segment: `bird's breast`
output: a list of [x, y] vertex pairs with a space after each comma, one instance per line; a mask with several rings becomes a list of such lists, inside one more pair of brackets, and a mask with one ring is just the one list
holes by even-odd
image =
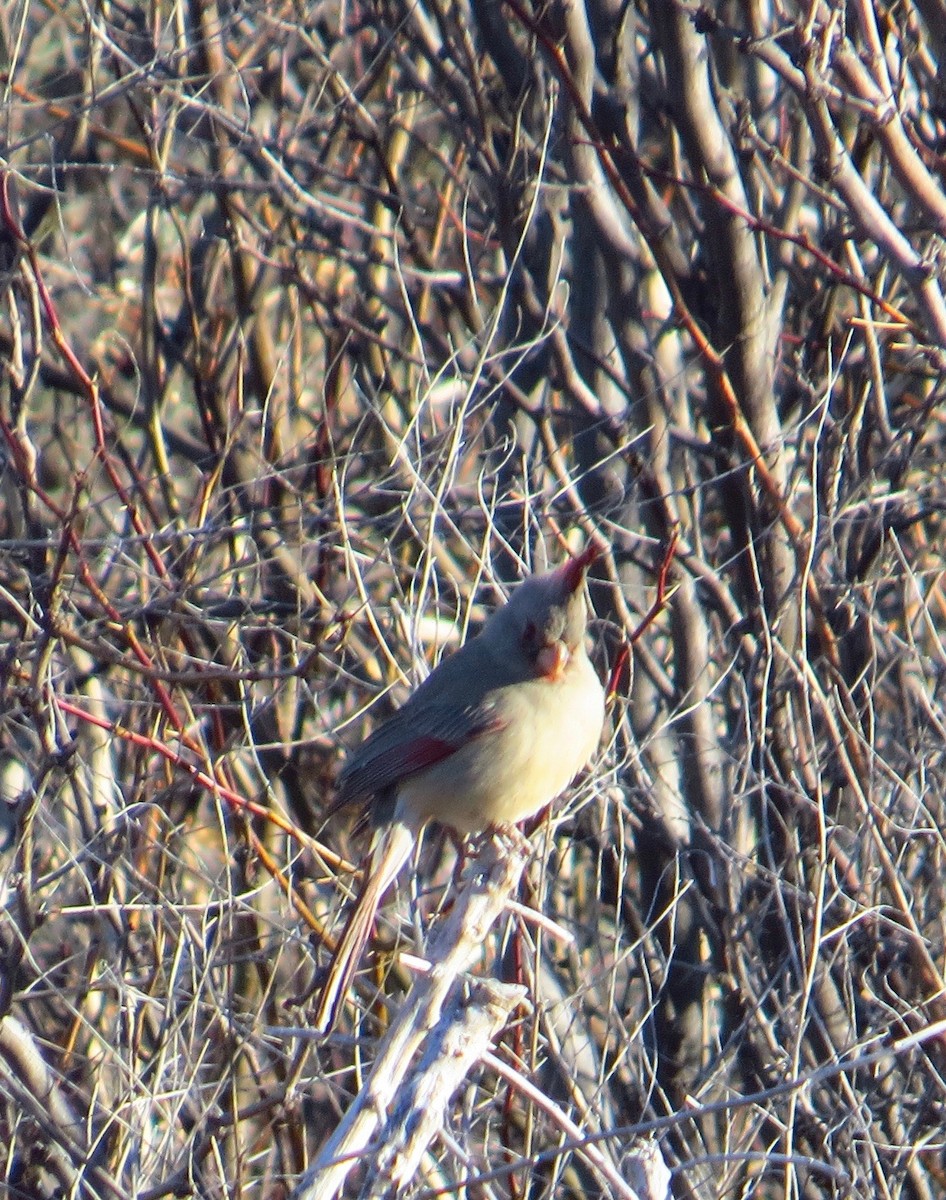
[[535, 679], [497, 690], [494, 699], [499, 726], [472, 738], [444, 760], [403, 780], [398, 791], [398, 806], [406, 817], [419, 824], [431, 818], [464, 834], [479, 831], [491, 825], [518, 822], [538, 811], [558, 796], [592, 757], [599, 741], [604, 718], [604, 695], [589, 658], [582, 652], [571, 659], [565, 672], [558, 680]]

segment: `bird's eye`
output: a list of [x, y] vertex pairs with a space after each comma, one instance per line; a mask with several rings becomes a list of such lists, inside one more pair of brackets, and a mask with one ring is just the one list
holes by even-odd
[[522, 634], [522, 644], [525, 649], [537, 649], [538, 635], [537, 627], [533, 621], [529, 620], [524, 626]]

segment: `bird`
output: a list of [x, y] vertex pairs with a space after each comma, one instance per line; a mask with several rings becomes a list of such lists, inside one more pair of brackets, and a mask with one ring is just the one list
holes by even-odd
[[605, 693], [585, 647], [588, 613], [584, 596], [586, 573], [601, 551], [593, 541], [581, 552], [550, 571], [527, 576], [489, 617], [478, 634], [437, 665], [400, 708], [349, 754], [338, 776], [333, 810], [355, 803], [366, 807], [375, 830], [370, 859], [360, 894], [355, 901], [325, 975], [313, 1022], [316, 1031], [328, 1033], [335, 1024], [371, 931], [379, 904], [409, 857], [422, 828], [433, 821], [462, 837], [494, 828], [508, 828], [537, 813], [562, 793], [596, 753], [605, 719]]

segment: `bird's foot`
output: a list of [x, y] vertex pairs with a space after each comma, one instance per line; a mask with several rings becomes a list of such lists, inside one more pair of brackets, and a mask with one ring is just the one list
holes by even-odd
[[492, 826], [487, 832], [486, 837], [495, 837], [506, 847], [511, 851], [515, 851], [524, 858], [530, 857], [534, 849], [531, 842], [517, 825], [510, 823], [503, 823]]

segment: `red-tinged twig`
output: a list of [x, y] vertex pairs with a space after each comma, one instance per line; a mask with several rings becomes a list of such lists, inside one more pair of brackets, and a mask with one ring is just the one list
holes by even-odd
[[606, 705], [610, 706], [622, 689], [622, 682], [625, 676], [626, 669], [628, 669], [628, 680], [629, 682], [630, 642], [624, 640], [620, 647], [614, 664], [609, 674], [608, 682], [605, 691]]
[[606, 703], [610, 705], [621, 689], [621, 683], [630, 660], [631, 648], [637, 643], [665, 606], [672, 591], [669, 586], [669, 576], [679, 540], [679, 530], [675, 527], [672, 531], [657, 573], [656, 592], [655, 598], [649, 610], [628, 639], [622, 643], [611, 671], [606, 689]]
[[[56, 704], [63, 712], [95, 726], [133, 745], [150, 750], [190, 776], [195, 783], [221, 800], [232, 809], [265, 820], [302, 845], [309, 845], [308, 840], [297, 826], [272, 808], [249, 799], [223, 784], [210, 772], [201, 768], [161, 741], [94, 714], [66, 699], [57, 698]], [[270, 875], [290, 900], [297, 912], [311, 929], [321, 938], [326, 939], [325, 927], [310, 910], [255, 832], [247, 824], [245, 831], [252, 848]], [[338, 860], [338, 866], [351, 869], [350, 865]]]
[[[124, 620], [96, 581], [84, 557], [82, 545], [75, 528], [74, 518], [43, 490], [35, 478], [35, 474], [27, 462], [21, 444], [7, 421], [0, 416], [0, 431], [9, 448], [19, 478], [23, 479], [32, 492], [56, 518], [62, 529], [59, 554], [60, 560], [66, 545], [75, 554], [80, 578], [110, 621], [123, 632], [127, 642], [144, 672], [150, 680], [166, 716], [177, 732], [183, 734], [183, 724], [167, 690], [157, 676], [152, 659], [142, 647], [130, 625]], [[82, 479], [77, 477], [77, 489], [82, 487]], [[6, 195], [1, 187], [0, 194]]]
[[[95, 578], [87, 562], [75, 527], [79, 496], [84, 487], [84, 474], [76, 477], [73, 505], [68, 513], [40, 488], [19, 440], [7, 421], [1, 420], [0, 428], [20, 477], [61, 524], [62, 532], [51, 580], [49, 604], [53, 627], [57, 581], [62, 577], [70, 549], [74, 553], [80, 578], [111, 623], [121, 631], [129, 648], [148, 677], [166, 719], [188, 749], [199, 756], [201, 747], [188, 733], [169, 690], [154, 672], [154, 663], [130, 623], [124, 620]], [[9, 173], [0, 174], [0, 215], [8, 231], [26, 253], [53, 341], [90, 404], [97, 456], [102, 463], [159, 577], [167, 582], [169, 574], [107, 450], [99, 390], [65, 338], [53, 300], [44, 281], [34, 247], [23, 232], [15, 216], [9, 192]], [[161, 742], [91, 714], [63, 698], [58, 698], [59, 708], [135, 744], [151, 748], [235, 808], [263, 817], [298, 839], [299, 830], [270, 809], [240, 796], [214, 775], [206, 773]], [[288, 896], [292, 890], [251, 829], [247, 832], [257, 854]], [[322, 929], [304, 906], [293, 894], [292, 900], [313, 929]]]
[[244, 810], [254, 816], [265, 818], [284, 832], [298, 838], [299, 832], [296, 826], [273, 810], [241, 795], [161, 741], [149, 735], [143, 734], [103, 717], [98, 716], [62, 697], [56, 697], [56, 704], [63, 711], [83, 721], [102, 729], [127, 742], [153, 751], [189, 775], [198, 784], [233, 807]]
[[657, 574], [657, 587], [655, 599], [647, 613], [630, 637], [630, 644], [634, 645], [653, 622], [668, 600], [668, 584], [670, 569], [675, 556], [679, 538], [679, 528], [674, 528], [667, 546]]
[[96, 455], [101, 462], [115, 491], [128, 514], [136, 533], [142, 540], [146, 552], [160, 578], [167, 580], [168, 572], [156, 548], [153, 543], [128, 490], [121, 479], [106, 445], [99, 389], [96, 381], [90, 376], [69, 344], [62, 329], [56, 308], [45, 282], [34, 246], [24, 233], [17, 220], [9, 194], [9, 171], [0, 174], [0, 211], [5, 227], [27, 256], [32, 274], [53, 342], [88, 400], [95, 438]]
[[[122, 504], [125, 508], [152, 564], [161, 580], [169, 581], [167, 569], [143, 522], [128, 490], [121, 479], [106, 445], [104, 424], [98, 386], [79, 360], [64, 335], [55, 306], [44, 280], [34, 246], [24, 233], [15, 214], [10, 195], [10, 173], [5, 171], [0, 176], [0, 216], [7, 230], [26, 255], [53, 341], [87, 398], [92, 418], [97, 458], [101, 461]], [[133, 653], [144, 668], [153, 671], [153, 662], [131, 625], [122, 618], [95, 579], [84, 557], [82, 547], [72, 521], [63, 520], [64, 537], [75, 554], [80, 577], [106, 615], [122, 632]], [[152, 674], [151, 685], [168, 721], [190, 749], [199, 754], [200, 749], [186, 734], [184, 722], [167, 688]], [[12, 431], [3, 433], [13, 450], [18, 467], [25, 466], [24, 458]], [[50, 502], [50, 508], [62, 519], [65, 514]], [[23, 477], [33, 486], [33, 471], [28, 471]], [[49, 499], [41, 494], [44, 503]]]

